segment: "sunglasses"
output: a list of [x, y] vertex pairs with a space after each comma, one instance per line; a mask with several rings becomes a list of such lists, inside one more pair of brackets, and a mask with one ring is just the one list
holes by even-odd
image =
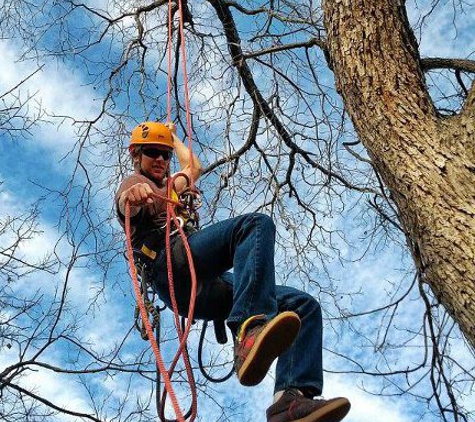
[[172, 151], [154, 148], [143, 148], [142, 151], [143, 155], [144, 155], [150, 158], [155, 159], [159, 157], [161, 157], [165, 160], [170, 160], [172, 156], [173, 152]]

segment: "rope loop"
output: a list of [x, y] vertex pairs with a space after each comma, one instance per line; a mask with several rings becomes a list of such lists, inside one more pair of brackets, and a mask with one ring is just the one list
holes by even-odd
[[126, 235], [127, 255], [135, 294], [140, 313], [145, 329], [147, 335], [156, 358], [158, 368], [163, 379], [170, 396], [175, 413], [179, 422], [186, 422], [179, 406], [178, 401], [171, 382], [169, 374], [165, 367], [163, 359], [156, 340], [153, 331], [147, 312], [145, 305], [141, 300], [141, 288], [138, 280], [137, 271], [134, 260], [131, 239], [130, 208], [130, 202], [126, 201], [125, 218], [125, 229]]

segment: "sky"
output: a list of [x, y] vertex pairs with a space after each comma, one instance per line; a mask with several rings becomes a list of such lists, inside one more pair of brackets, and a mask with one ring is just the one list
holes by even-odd
[[[30, 129], [28, 136], [0, 134], [0, 219], [25, 214], [40, 197], [37, 235], [20, 245], [20, 254], [25, 260], [38, 262], [49, 256], [54, 262], [55, 274], [34, 273], [7, 284], [18, 297], [40, 297], [45, 310], [66, 292], [69, 305], [65, 311], [64, 330], [72, 320], [79, 326], [75, 334], [87, 340], [98, 351], [109, 352], [125, 337], [122, 355], [132, 361], [147, 347], [135, 333], [125, 336], [130, 330], [134, 298], [124, 259], [116, 256], [104, 269], [88, 260], [96, 240], [101, 247], [111, 243], [117, 252], [121, 250], [117, 224], [110, 230], [101, 224], [111, 213], [113, 195], [118, 177], [117, 169], [111, 164], [118, 157], [102, 144], [101, 131], [91, 133], [92, 148], [84, 152], [83, 158], [95, 185], [105, 185], [90, 200], [89, 206], [94, 212], [99, 241], [92, 234], [82, 236], [86, 223], [80, 203], [85, 173], [75, 167], [81, 133], [77, 122], [95, 118], [101, 111], [100, 99], [108, 84], [95, 84], [87, 66], [73, 54], [64, 60], [48, 54], [35, 60], [21, 60], [27, 49], [17, 39], [0, 39], [2, 66], [0, 74], [0, 95], [41, 67], [18, 91], [21, 98], [33, 97], [26, 112], [30, 117], [41, 115], [44, 121]], [[338, 354], [348, 354], [364, 367], [375, 359], [380, 360], [379, 370], [386, 370], [383, 358], [353, 334], [351, 323], [337, 325], [334, 297], [324, 290], [320, 295], [328, 328], [325, 332], [325, 397], [347, 396], [353, 404], [347, 421], [360, 422], [378, 418], [387, 422], [432, 421], [439, 420], [408, 395], [379, 396], [374, 394], [382, 385], [379, 380], [338, 372], [355, 369], [352, 363], [340, 358]], [[394, 288], [402, 279], [407, 287], [412, 279], [410, 258], [400, 240], [380, 247], [377, 254], [358, 261], [361, 252], [338, 242], [344, 260], [334, 258], [325, 263], [334, 283], [354, 292], [352, 296], [342, 297], [339, 304], [351, 314], [386, 304], [388, 291], [396, 296], [400, 293]], [[266, 408], [271, 404], [273, 384], [272, 371], [258, 388], [243, 388], [234, 377], [225, 383], [206, 387], [199, 397], [200, 417], [202, 421], [263, 421]], [[468, 4], [455, 28], [452, 7], [441, 7], [424, 21], [420, 46], [422, 56], [463, 57], [472, 58], [475, 48], [473, 4]], [[59, 405], [67, 405], [72, 409], [85, 411], [91, 407], [88, 392], [77, 378], [39, 369], [23, 376], [20, 385], [34, 388]], [[132, 378], [129, 390], [127, 375], [95, 376], [90, 383], [91, 392], [103, 398], [104, 407], [100, 412], [107, 421], [124, 397], [134, 402], [136, 395], [146, 400], [150, 398], [150, 385], [141, 378]], [[208, 110], [221, 99], [215, 95], [215, 83], [206, 80], [195, 84], [192, 106], [209, 119], [220, 119]], [[333, 228], [346, 231], [351, 241], [364, 237], [364, 228], [353, 222], [359, 211], [356, 199], [353, 211], [330, 217], [328, 222]], [[420, 358], [420, 345], [415, 341], [403, 350], [387, 348], [385, 356], [397, 367], [416, 365]], [[423, 308], [416, 300], [417, 292], [411, 292], [412, 306], [399, 316], [392, 330], [396, 332], [419, 318]], [[61, 365], [74, 359], [70, 345], [63, 344], [49, 349], [43, 360], [53, 365]], [[18, 349], [2, 347], [0, 351], [0, 371], [18, 359]], [[454, 345], [453, 352], [459, 362], [474, 366], [465, 350]], [[78, 206], [67, 209], [62, 206], [60, 191], [70, 186], [69, 202]], [[423, 14], [408, 3], [411, 21], [416, 25]], [[146, 104], [131, 111], [137, 120], [145, 116]], [[61, 39], [48, 38], [38, 41], [45, 46], [57, 44]], [[100, 66], [97, 56], [104, 52], [94, 51], [89, 66]], [[278, 269], [278, 281], [287, 281], [283, 263]], [[107, 116], [100, 121], [101, 130], [107, 131], [111, 120]], [[157, 73], [156, 90], [164, 88], [163, 74]], [[66, 264], [74, 252], [80, 253], [72, 269]], [[12, 241], [12, 235], [0, 235], [2, 247]], [[164, 353], [169, 356], [175, 346], [166, 341]], [[90, 6], [106, 8], [105, 2], [90, 0]], [[196, 352], [197, 333], [193, 331], [191, 350]], [[96, 364], [86, 356], [80, 356], [80, 364]], [[54, 420], [73, 421], [78, 418], [61, 415]], [[473, 397], [466, 399], [467, 408], [475, 409]], [[220, 414], [219, 404], [230, 407], [224, 416]], [[367, 335], [374, 335], [375, 324], [368, 324]], [[117, 135], [125, 143], [128, 127]], [[113, 56], [117, 45], [111, 40], [108, 44]], [[94, 171], [96, 162], [104, 165], [101, 171]], [[0, 311], [2, 319], [10, 315], [4, 311]], [[119, 103], [116, 108], [127, 108], [127, 104]], [[155, 414], [152, 404], [150, 418]], [[323, 270], [312, 277], [322, 276]], [[74, 236], [60, 235], [74, 232]], [[77, 225], [68, 226], [70, 220]]]

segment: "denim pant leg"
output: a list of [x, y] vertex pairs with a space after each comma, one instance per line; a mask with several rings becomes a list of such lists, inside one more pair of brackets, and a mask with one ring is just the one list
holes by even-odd
[[[275, 240], [275, 226], [271, 218], [263, 214], [253, 213], [225, 220], [207, 227], [191, 235], [188, 239], [198, 280], [203, 286], [203, 293], [209, 288], [209, 283], [233, 267], [233, 303], [227, 321], [232, 330], [249, 317], [258, 314], [263, 314], [272, 319], [277, 313], [277, 304], [275, 292], [274, 244]], [[157, 288], [162, 298], [166, 299], [168, 287], [166, 272], [165, 255], [164, 250], [158, 257], [153, 277]], [[188, 289], [177, 288], [178, 301], [183, 303]], [[198, 296], [198, 302], [202, 302], [206, 295], [202, 293]], [[214, 306], [210, 303], [206, 304], [198, 303], [200, 309], [203, 305]]]
[[279, 312], [288, 311], [295, 311], [301, 319], [301, 329], [296, 339], [290, 348], [278, 358], [276, 370], [275, 392], [291, 387], [300, 388], [307, 396], [317, 396], [322, 394], [323, 386], [322, 345], [322, 315], [319, 303], [310, 295], [288, 286], [277, 286], [276, 289]]

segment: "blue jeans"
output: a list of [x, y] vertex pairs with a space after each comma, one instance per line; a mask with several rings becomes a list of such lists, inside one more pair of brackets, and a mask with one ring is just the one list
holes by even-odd
[[[265, 314], [269, 320], [284, 311], [294, 311], [300, 316], [302, 326], [298, 336], [290, 348], [277, 359], [275, 391], [280, 391], [290, 387], [300, 388], [308, 396], [321, 395], [323, 384], [322, 355], [322, 317], [319, 303], [311, 296], [294, 288], [275, 284], [274, 252], [275, 226], [271, 218], [263, 214], [253, 213], [226, 220], [207, 227], [190, 235], [188, 241], [192, 252], [196, 273], [201, 289], [195, 304], [195, 318], [208, 320], [225, 319], [234, 334], [242, 322], [254, 315]], [[176, 296], [180, 314], [187, 315], [190, 292], [190, 280], [186, 258], [173, 263]], [[166, 263], [166, 253], [163, 249], [158, 255], [152, 275], [153, 281], [161, 299], [170, 307]], [[233, 273], [228, 272], [233, 267]]]

